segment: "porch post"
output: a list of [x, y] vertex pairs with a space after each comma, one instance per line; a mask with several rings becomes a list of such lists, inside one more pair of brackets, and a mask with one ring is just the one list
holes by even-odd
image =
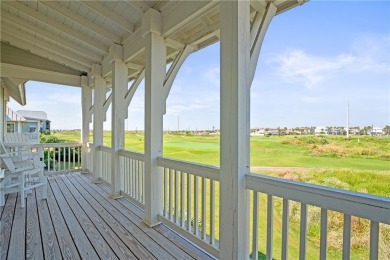
[[94, 94], [93, 101], [94, 99], [93, 110], [94, 110], [93, 117], [93, 131], [94, 153], [94, 164], [93, 168], [94, 182], [96, 183], [100, 182], [100, 179], [102, 175], [101, 154], [102, 153], [98, 151], [97, 147], [103, 145], [103, 124], [105, 116], [105, 111], [103, 105], [105, 101], [106, 87], [106, 83], [101, 74], [101, 66], [96, 64], [92, 65], [92, 73], [91, 71], [93, 81], [94, 89]]
[[237, 1], [221, 1], [220, 17], [221, 39], [221, 58], [220, 62], [221, 80], [221, 164], [220, 223], [220, 259], [248, 259], [248, 235], [247, 231], [248, 219], [247, 207], [248, 203], [248, 198], [245, 186], [245, 174], [250, 172], [249, 153], [250, 121], [250, 86], [248, 78], [250, 59], [249, 38], [250, 34], [250, 1]]
[[163, 129], [163, 111], [165, 99], [163, 93], [163, 85], [165, 77], [165, 73], [166, 49], [163, 38], [161, 35], [161, 17], [159, 12], [153, 9], [149, 9], [143, 16], [142, 23], [143, 36], [145, 40], [145, 44], [146, 48], [145, 53], [145, 216], [143, 220], [147, 225], [152, 226], [159, 224], [158, 215], [162, 210], [163, 197], [162, 196], [162, 173], [157, 164], [157, 158], [162, 155]]
[[82, 107], [82, 111], [81, 134], [81, 141], [82, 145], [81, 158], [81, 173], [87, 173], [88, 171], [93, 169], [87, 169], [87, 144], [89, 141], [89, 130], [90, 132], [89, 125], [92, 121], [92, 117], [90, 116], [89, 109], [91, 108], [92, 104], [92, 90], [89, 85], [88, 77], [84, 76], [81, 77], [82, 95], [82, 101], [81, 99]]
[[112, 159], [111, 168], [111, 188], [112, 192], [111, 197], [116, 198], [120, 197], [121, 182], [120, 173], [119, 150], [124, 148], [124, 122], [127, 108], [125, 98], [128, 87], [128, 70], [126, 65], [122, 59], [122, 46], [115, 44], [110, 49], [110, 55], [112, 58], [111, 64], [112, 64], [112, 122], [111, 126], [112, 128], [112, 152], [111, 161]]

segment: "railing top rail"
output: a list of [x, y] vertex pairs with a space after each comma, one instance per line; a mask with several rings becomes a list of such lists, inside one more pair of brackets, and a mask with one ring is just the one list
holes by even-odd
[[261, 192], [279, 197], [293, 200], [320, 207], [345, 213], [351, 215], [357, 216], [385, 223], [390, 224], [390, 198], [383, 197], [327, 187], [318, 185], [305, 183], [256, 174], [246, 174], [245, 181], [246, 188], [254, 191]]
[[123, 149], [119, 150], [119, 156], [121, 156], [133, 159], [140, 161], [144, 161], [144, 154], [142, 153], [137, 152], [128, 150], [124, 150]]
[[215, 166], [206, 165], [197, 163], [184, 161], [180, 160], [172, 159], [161, 157], [159, 157], [157, 162], [159, 166], [172, 169], [202, 177], [211, 179], [212, 180], [219, 181], [220, 179], [220, 168]]
[[41, 144], [37, 144], [33, 146], [35, 147], [48, 148], [52, 148], [52, 147], [56, 148], [63, 147], [77, 147], [81, 146], [81, 143], [45, 143]]
[[99, 146], [97, 146], [97, 150], [107, 152], [111, 152], [112, 150], [112, 148], [107, 146], [101, 145]]

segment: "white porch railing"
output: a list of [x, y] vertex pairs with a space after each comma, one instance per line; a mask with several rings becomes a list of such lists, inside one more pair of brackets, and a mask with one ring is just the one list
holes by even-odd
[[100, 175], [101, 180], [108, 184], [109, 186], [111, 183], [111, 159], [112, 151], [111, 147], [103, 146], [98, 146], [96, 151], [100, 153], [100, 162], [93, 162], [99, 164], [101, 171], [101, 177]]
[[[292, 200], [300, 204], [300, 212], [299, 216], [300, 226], [299, 251], [300, 259], [306, 259], [306, 253], [308, 233], [308, 205], [318, 207], [320, 225], [319, 250], [318, 255], [320, 259], [327, 259], [328, 231], [328, 212], [333, 211], [340, 212], [343, 216], [343, 222], [342, 227], [343, 231], [342, 246], [342, 259], [350, 259], [351, 253], [351, 236], [352, 216], [362, 218], [370, 222], [369, 239], [369, 259], [378, 259], [379, 229], [380, 223], [386, 224], [390, 224], [390, 199], [386, 198], [315, 185], [254, 174], [247, 174], [245, 181], [247, 189], [253, 191], [252, 198], [252, 208], [250, 215], [252, 222], [251, 231], [252, 259], [258, 259], [259, 243], [259, 230], [266, 231], [266, 248], [265, 252], [267, 260], [273, 258], [274, 215], [276, 211], [274, 197], [282, 198], [282, 232], [281, 255], [275, 257], [288, 260], [289, 236], [289, 221], [291, 217], [291, 208]], [[266, 223], [259, 224], [260, 220], [259, 215], [259, 205], [266, 204], [260, 212], [267, 212]], [[260, 194], [265, 194], [266, 198], [260, 201]]]
[[120, 166], [121, 190], [121, 195], [125, 197], [141, 208], [144, 209], [144, 154], [126, 150], [120, 150], [119, 153]]
[[86, 161], [86, 166], [88, 170], [88, 171], [92, 173], [93, 169], [94, 157], [94, 150], [93, 143], [89, 142], [88, 144], [87, 142], [87, 153], [86, 157], [87, 163]]
[[219, 216], [220, 208], [219, 207], [219, 184], [220, 172], [218, 167], [204, 165], [165, 158], [158, 158], [158, 165], [163, 168], [163, 212], [160, 216], [160, 221], [167, 226], [216, 257], [219, 257], [219, 242], [216, 238], [216, 234], [219, 234], [219, 217], [217, 219], [216, 214]]
[[45, 172], [49, 174], [52, 173], [63, 172], [67, 172], [74, 171], [80, 169], [81, 157], [81, 143], [46, 143], [44, 144], [38, 144], [33, 147], [42, 148], [44, 152], [44, 161], [46, 165]]
[[[277, 178], [270, 177], [257, 174], [246, 174], [245, 183], [249, 196], [250, 207], [248, 208], [249, 230], [250, 237], [248, 245], [253, 259], [258, 259], [260, 251], [269, 259], [275, 258], [288, 259], [289, 239], [294, 241], [290, 248], [298, 246], [300, 259], [305, 259], [314, 254], [321, 259], [325, 259], [330, 256], [329, 245], [332, 219], [335, 213], [343, 219], [335, 231], [343, 235], [340, 241], [343, 259], [353, 258], [354, 251], [351, 252], [354, 221], [356, 217], [362, 219], [369, 227], [367, 231], [369, 250], [366, 254], [371, 259], [378, 259], [379, 250], [381, 227], [390, 224], [390, 199], [381, 197]], [[216, 167], [160, 157], [157, 162], [163, 176], [163, 210], [158, 218], [162, 223], [214, 256], [219, 258], [220, 209], [219, 205], [220, 199], [220, 169]], [[120, 149], [119, 154], [120, 162], [121, 194], [141, 208], [144, 208], [144, 154]], [[113, 150], [109, 147], [101, 146], [97, 148], [101, 155], [102, 180], [109, 184], [111, 180], [111, 154]], [[317, 239], [318, 256], [310, 232], [311, 222], [315, 219], [314, 212], [318, 218], [320, 233]], [[92, 161], [87, 164], [92, 169]], [[92, 146], [88, 153], [91, 157]], [[291, 228], [298, 229], [291, 233]], [[308, 248], [311, 254], [307, 254]], [[280, 233], [275, 231], [280, 229]]]

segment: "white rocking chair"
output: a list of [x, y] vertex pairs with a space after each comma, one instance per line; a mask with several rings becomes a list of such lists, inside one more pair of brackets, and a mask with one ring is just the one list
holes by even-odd
[[19, 192], [21, 196], [21, 207], [25, 207], [25, 201], [28, 191], [39, 186], [41, 188], [42, 199], [47, 197], [47, 181], [43, 174], [43, 169], [45, 165], [40, 159], [40, 155], [36, 153], [32, 152], [23, 151], [7, 152], [3, 144], [0, 142], [1, 153], [0, 157], [3, 163], [2, 167], [5, 168], [4, 177], [3, 181], [0, 184], [0, 206], [3, 206], [5, 202], [5, 194], [16, 192]]

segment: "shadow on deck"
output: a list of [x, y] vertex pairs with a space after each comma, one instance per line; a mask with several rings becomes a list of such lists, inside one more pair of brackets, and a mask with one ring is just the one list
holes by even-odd
[[40, 200], [41, 194], [34, 190], [28, 196], [25, 208], [20, 208], [20, 198], [16, 193], [7, 195], [5, 207], [0, 207], [0, 259], [22, 259], [26, 258], [43, 259], [59, 259], [63, 258], [72, 259], [145, 259], [210, 259], [211, 257], [163, 225], [159, 225], [153, 228], [147, 227], [142, 221], [143, 211], [123, 198], [114, 200], [109, 197], [110, 189], [103, 184], [92, 184], [90, 175], [85, 175], [78, 173], [69, 173], [48, 177], [48, 200]]

